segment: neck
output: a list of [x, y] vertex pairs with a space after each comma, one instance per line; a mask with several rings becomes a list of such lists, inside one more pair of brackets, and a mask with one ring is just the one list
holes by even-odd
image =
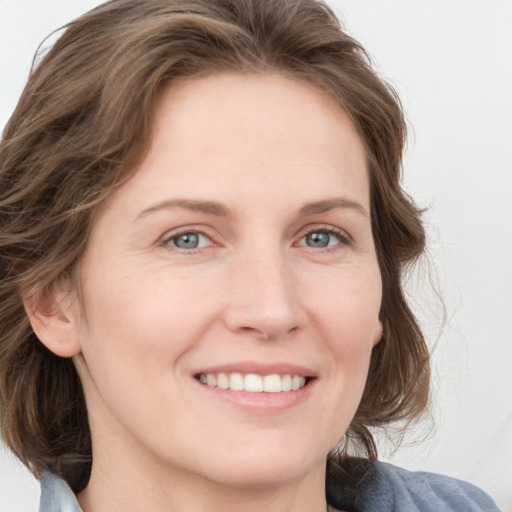
[[149, 478], [132, 467], [127, 471], [106, 472], [94, 466], [88, 486], [77, 497], [84, 512], [132, 512], [149, 509], [153, 512], [218, 512], [228, 510], [250, 512], [259, 512], [263, 509], [267, 512], [324, 512], [328, 510], [325, 498], [325, 470], [312, 472], [297, 480], [276, 484], [235, 486], [224, 483], [210, 481], [189, 473], [168, 471], [166, 475], [160, 473], [156, 479], [153, 475]]

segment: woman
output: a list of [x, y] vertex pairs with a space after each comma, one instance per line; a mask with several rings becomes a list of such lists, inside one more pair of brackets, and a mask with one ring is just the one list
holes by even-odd
[[424, 234], [418, 211], [400, 189], [399, 170], [406, 127], [396, 95], [375, 76], [360, 45], [343, 33], [328, 7], [315, 1], [217, 1], [112, 0], [73, 22], [36, 68], [5, 131], [0, 152], [1, 206], [1, 288], [0, 389], [3, 438], [16, 455], [42, 480], [41, 511], [214, 510], [322, 511], [329, 510], [497, 510], [489, 497], [469, 484], [437, 475], [414, 474], [378, 462], [371, 429], [419, 417], [428, 404], [429, 363], [425, 342], [401, 292], [401, 274], [424, 250]]

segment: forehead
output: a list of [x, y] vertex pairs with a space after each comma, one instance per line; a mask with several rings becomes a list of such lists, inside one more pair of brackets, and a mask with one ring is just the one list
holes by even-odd
[[233, 199], [233, 187], [235, 183], [237, 197], [256, 189], [263, 195], [270, 195], [277, 186], [290, 197], [295, 191], [302, 196], [306, 193], [311, 197], [300, 198], [311, 201], [348, 192], [369, 209], [367, 165], [363, 144], [350, 118], [334, 99], [310, 84], [275, 74], [250, 74], [220, 73], [205, 77], [172, 82], [161, 90], [155, 106], [153, 138], [149, 151], [137, 172], [121, 190], [131, 190], [134, 198], [164, 196], [188, 197], [189, 195], [222, 201]]
[[160, 148], [172, 138], [178, 142], [184, 153], [196, 154], [198, 150], [229, 153], [230, 148], [238, 143], [243, 144], [244, 150], [258, 152], [262, 146], [270, 146], [274, 149], [281, 148], [283, 153], [300, 145], [307, 149], [323, 149], [330, 145], [336, 145], [343, 154], [344, 159], [357, 159], [364, 150], [361, 140], [352, 122], [346, 113], [334, 99], [310, 83], [275, 74], [253, 74], [217, 73], [206, 77], [173, 82], [161, 90], [156, 106], [156, 127], [153, 148]]

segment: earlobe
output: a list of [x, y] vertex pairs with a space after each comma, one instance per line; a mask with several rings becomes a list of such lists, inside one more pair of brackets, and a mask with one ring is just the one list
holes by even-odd
[[34, 296], [24, 298], [24, 306], [32, 327], [39, 340], [52, 352], [62, 357], [71, 357], [80, 353], [81, 349], [78, 337], [78, 318], [73, 306], [73, 301], [70, 292], [55, 289], [50, 292]]

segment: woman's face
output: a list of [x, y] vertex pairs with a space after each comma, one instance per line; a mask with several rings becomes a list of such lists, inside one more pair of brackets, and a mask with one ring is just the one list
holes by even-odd
[[80, 352], [75, 358], [84, 384], [93, 434], [95, 464], [110, 459], [114, 465], [132, 461], [148, 472], [185, 473], [228, 484], [260, 484], [291, 481], [325, 468], [325, 456], [347, 429], [361, 400], [372, 349], [380, 334], [381, 281], [371, 232], [368, 176], [363, 145], [350, 119], [333, 100], [309, 85], [276, 75], [219, 74], [175, 84], [162, 91], [157, 104], [154, 138], [150, 151], [135, 175], [108, 200], [95, 217], [82, 268], [86, 323], [75, 330]]

